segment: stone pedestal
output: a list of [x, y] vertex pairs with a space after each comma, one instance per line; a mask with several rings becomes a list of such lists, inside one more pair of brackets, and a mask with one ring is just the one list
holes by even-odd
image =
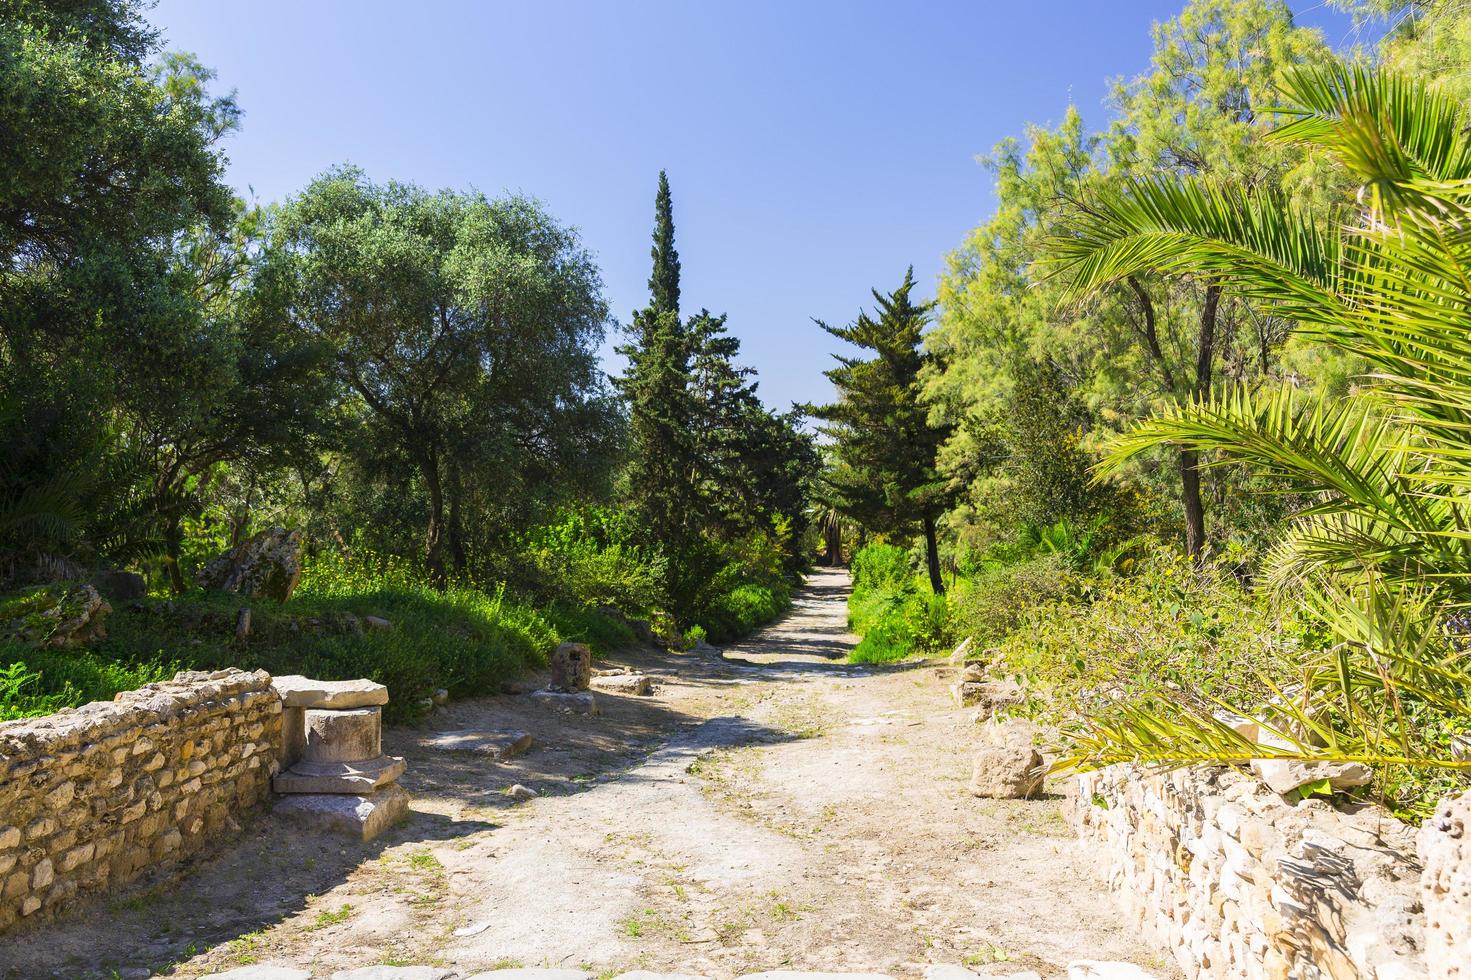
[[367, 680], [319, 681], [295, 675], [276, 678], [275, 686], [283, 701], [285, 723], [283, 760], [288, 766], [273, 779], [273, 789], [286, 797], [277, 804], [277, 812], [317, 828], [346, 833], [367, 841], [398, 820], [407, 809], [408, 794], [395, 783], [407, 767], [403, 759], [383, 756], [381, 746], [381, 706], [389, 700], [385, 686]]

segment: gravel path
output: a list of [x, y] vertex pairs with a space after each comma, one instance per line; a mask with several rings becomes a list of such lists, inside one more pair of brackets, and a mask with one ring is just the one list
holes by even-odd
[[[138, 889], [71, 921], [8, 938], [0, 949], [0, 977], [81, 977], [150, 968], [190, 977], [251, 963], [302, 967], [323, 978], [336, 970], [380, 964], [438, 965], [461, 975], [516, 965], [573, 968], [601, 975], [636, 969], [727, 978], [761, 970], [826, 970], [919, 976], [929, 964], [963, 964], [983, 975], [1032, 970], [1059, 977], [1076, 958], [1133, 961], [1168, 976], [1157, 951], [1145, 947], [1077, 857], [1055, 795], [1032, 801], [977, 801], [966, 792], [973, 721], [948, 699], [946, 668], [931, 664], [870, 668], [847, 665], [846, 575], [829, 571], [813, 575], [788, 618], [719, 656], [643, 650], [615, 659], [657, 679], [652, 698], [600, 694], [601, 718], [560, 714], [519, 695], [459, 703], [429, 719], [427, 731], [506, 726], [532, 732], [537, 746], [509, 764], [420, 747], [423, 729], [385, 732], [385, 748], [410, 760], [404, 785], [415, 795], [412, 818], [369, 845], [302, 837], [267, 815], [248, 825], [241, 841], [172, 884]], [[535, 788], [539, 798], [519, 804], [504, 792], [513, 783]]]

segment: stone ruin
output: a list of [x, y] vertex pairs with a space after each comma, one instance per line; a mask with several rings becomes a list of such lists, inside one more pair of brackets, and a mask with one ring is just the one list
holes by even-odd
[[273, 781], [273, 789], [284, 797], [277, 805], [276, 812], [311, 825], [369, 840], [404, 816], [409, 795], [395, 783], [407, 767], [402, 758], [384, 756], [381, 745], [381, 712], [389, 697], [385, 686], [368, 680], [322, 681], [291, 674], [274, 679], [283, 704], [283, 768]]
[[271, 599], [284, 604], [291, 596], [302, 574], [301, 552], [302, 536], [301, 531], [275, 527], [257, 534], [206, 564], [196, 576], [198, 584], [208, 590], [240, 594], [254, 598]]
[[551, 682], [546, 688], [531, 692], [532, 698], [562, 710], [596, 716], [600, 712], [591, 688], [593, 651], [587, 644], [566, 642], [559, 645], [550, 656]]

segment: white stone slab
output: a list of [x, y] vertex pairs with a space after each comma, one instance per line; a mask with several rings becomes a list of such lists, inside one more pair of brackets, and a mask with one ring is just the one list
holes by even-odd
[[365, 679], [333, 681], [311, 679], [301, 675], [287, 675], [273, 677], [273, 685], [282, 698], [285, 707], [297, 708], [347, 709], [388, 704], [388, 690], [384, 685]]

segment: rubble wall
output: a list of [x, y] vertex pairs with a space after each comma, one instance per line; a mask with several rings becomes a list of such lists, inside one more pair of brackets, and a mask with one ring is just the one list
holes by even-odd
[[1161, 773], [1126, 764], [1079, 775], [1068, 806], [1069, 820], [1111, 888], [1138, 923], [1173, 954], [1185, 976], [1205, 978], [1331, 977], [1336, 980], [1458, 976], [1439, 953], [1433, 962], [1426, 952], [1440, 941], [1427, 933], [1422, 897], [1422, 862], [1416, 851], [1416, 830], [1376, 806], [1335, 807], [1323, 799], [1289, 803], [1248, 774], [1225, 767], [1184, 769]]
[[113, 702], [97, 702], [44, 717], [0, 723], [0, 930], [59, 911], [74, 897], [120, 886], [239, 831], [235, 816], [267, 800], [271, 777], [279, 767], [282, 703], [265, 671], [250, 673], [232, 669], [211, 673], [183, 672], [170, 681], [119, 694]]

